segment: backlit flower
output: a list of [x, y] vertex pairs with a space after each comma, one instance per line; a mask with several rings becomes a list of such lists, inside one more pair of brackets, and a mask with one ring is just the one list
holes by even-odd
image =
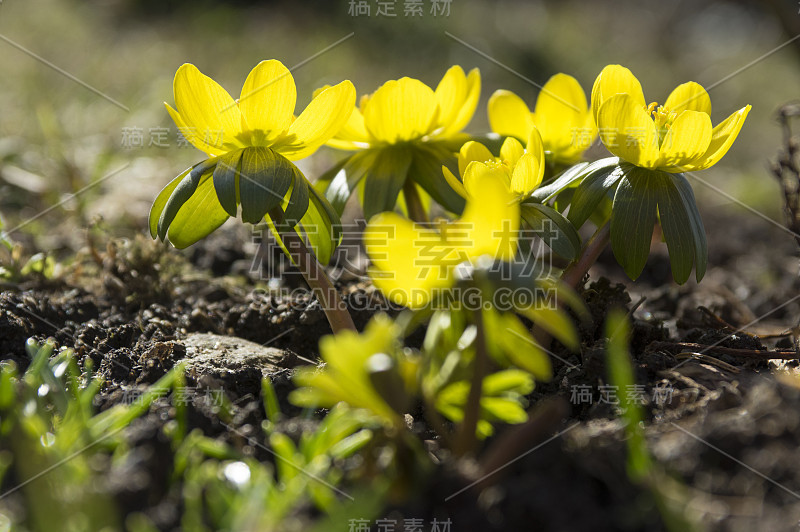
[[541, 136], [534, 126], [530, 131], [526, 148], [514, 137], [507, 137], [501, 146], [499, 158], [494, 156], [487, 147], [476, 141], [469, 141], [463, 145], [458, 155], [458, 166], [461, 179], [457, 178], [446, 166], [442, 170], [448, 182], [458, 194], [465, 198], [473, 197], [480, 198], [481, 189], [476, 190], [476, 182], [480, 182], [477, 170], [480, 166], [471, 165], [472, 162], [479, 162], [497, 170], [497, 175], [501, 177], [504, 186], [521, 199], [526, 197], [542, 182], [544, 171], [544, 153]]
[[489, 100], [488, 109], [489, 122], [493, 131], [503, 136], [514, 137], [523, 142], [527, 140], [533, 127], [538, 128], [545, 151], [553, 163], [572, 164], [580, 160], [584, 151], [591, 145], [597, 134], [585, 94], [579, 83], [571, 76], [561, 73], [550, 78], [538, 96], [533, 113], [523, 100], [511, 91], [501, 90], [496, 91]]
[[435, 228], [415, 223], [392, 212], [384, 212], [372, 218], [365, 229], [364, 243], [372, 264], [370, 274], [376, 286], [393, 302], [412, 308], [423, 307], [454, 285], [457, 279], [456, 269], [460, 264], [472, 262], [485, 254], [494, 259], [509, 261], [514, 257], [520, 220], [519, 205], [514, 194], [507, 187], [507, 171], [499, 166], [473, 161], [465, 169], [468, 197], [463, 215], [459, 220], [434, 224]]
[[674, 172], [695, 171], [711, 167], [723, 157], [735, 140], [752, 106], [746, 105], [712, 129], [710, 99], [704, 88], [695, 82], [687, 82], [675, 88], [662, 106], [655, 102], [647, 104], [639, 81], [628, 69], [618, 65], [610, 65], [605, 67], [595, 81], [592, 92], [592, 107], [601, 140], [613, 154], [639, 167]]
[[358, 150], [342, 166], [328, 191], [328, 196], [335, 205], [341, 205], [358, 186], [363, 187], [363, 208], [367, 218], [376, 213], [394, 209], [399, 194], [409, 178], [448, 210], [459, 212], [464, 204], [447, 184], [440, 171], [442, 163], [452, 155], [468, 137], [462, 132], [473, 116], [479, 100], [481, 83], [479, 71], [474, 68], [467, 76], [461, 66], [452, 66], [434, 90], [419, 80], [406, 77], [385, 82], [374, 94], [363, 97], [347, 123], [328, 144], [333, 147], [346, 150]]
[[[165, 104], [169, 113], [184, 137], [193, 145], [208, 155], [208, 159], [183, 172], [164, 188], [154, 203], [149, 219], [152, 237], [167, 238], [177, 247], [184, 248], [205, 237], [241, 210], [242, 221], [259, 224], [274, 209], [280, 207], [287, 222], [292, 225], [300, 221], [302, 231], [306, 223], [325, 224], [337, 217], [327, 201], [316, 193], [292, 161], [308, 156], [331, 138], [349, 119], [355, 100], [355, 89], [350, 81], [344, 81], [319, 93], [299, 116], [294, 115], [297, 94], [293, 77], [287, 68], [276, 59], [258, 63], [246, 78], [239, 100], [234, 100], [225, 89], [190, 64], [184, 64], [177, 71], [174, 81], [175, 108]], [[322, 261], [335, 244], [309, 232], [309, 236]], [[328, 237], [339, 238], [331, 232]]]

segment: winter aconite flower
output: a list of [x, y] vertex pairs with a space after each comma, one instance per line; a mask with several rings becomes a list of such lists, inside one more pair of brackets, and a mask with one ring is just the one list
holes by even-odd
[[572, 164], [580, 160], [584, 151], [590, 146], [597, 134], [585, 94], [579, 83], [571, 76], [561, 73], [550, 78], [542, 88], [532, 112], [522, 99], [511, 91], [503, 90], [496, 91], [489, 100], [488, 109], [489, 122], [493, 131], [504, 136], [514, 137], [521, 141], [527, 140], [534, 125], [540, 132], [545, 152], [553, 163]]
[[241, 210], [242, 221], [257, 224], [278, 207], [282, 218], [292, 226], [299, 221], [301, 232], [308, 224], [316, 227], [306, 234], [323, 262], [338, 240], [333, 221], [338, 219], [327, 201], [316, 193], [292, 161], [308, 156], [331, 138], [349, 119], [355, 100], [355, 89], [350, 81], [344, 81], [319, 93], [299, 116], [294, 115], [297, 94], [293, 77], [287, 68], [276, 59], [258, 63], [246, 78], [239, 100], [234, 100], [222, 87], [190, 64], [184, 64], [177, 71], [174, 81], [175, 108], [165, 104], [176, 125], [187, 140], [210, 157], [206, 160], [183, 172], [164, 188], [154, 203], [149, 219], [152, 237], [167, 238], [177, 247], [186, 247], [205, 237]]
[[610, 207], [608, 232], [615, 257], [631, 279], [636, 279], [644, 269], [650, 250], [654, 225], [659, 222], [667, 246], [674, 280], [680, 284], [687, 281], [694, 266], [697, 282], [705, 275], [708, 256], [705, 232], [692, 188], [682, 172], [706, 169], [715, 164], [725, 155], [737, 136], [751, 107], [747, 105], [713, 128], [710, 117], [711, 105], [707, 92], [696, 82], [684, 83], [673, 90], [663, 105], [655, 103], [646, 104], [640, 83], [627, 68], [617, 65], [605, 66], [595, 81], [592, 93], [592, 107], [601, 140], [616, 157], [610, 157], [567, 172], [554, 185], [563, 190], [578, 181], [571, 198], [568, 219], [578, 228], [589, 218]]
[[[544, 170], [544, 153], [541, 136], [534, 126], [530, 132], [526, 148], [513, 137], [506, 138], [500, 149], [500, 157], [495, 157], [487, 147], [476, 141], [469, 141], [463, 145], [458, 155], [458, 166], [461, 179], [457, 178], [446, 166], [442, 170], [448, 182], [458, 194], [467, 199], [471, 197], [479, 199], [483, 184], [481, 174], [484, 166], [491, 167], [502, 180], [502, 185], [520, 198], [527, 197], [542, 181]], [[483, 163], [483, 166], [470, 164], [473, 162]]]
[[712, 129], [710, 99], [704, 88], [695, 82], [687, 82], [675, 88], [662, 105], [655, 102], [647, 104], [639, 81], [628, 69], [618, 65], [610, 65], [605, 67], [595, 81], [592, 92], [592, 106], [601, 140], [613, 154], [639, 167], [674, 172], [694, 171], [708, 168], [715, 164], [723, 157], [735, 140], [752, 106], [746, 105]]
[[459, 213], [464, 203], [452, 190], [442, 176], [440, 169], [443, 162], [451, 157], [468, 137], [462, 132], [473, 116], [479, 100], [481, 83], [479, 71], [474, 68], [467, 76], [461, 66], [452, 66], [434, 90], [419, 80], [406, 77], [386, 82], [371, 95], [363, 97], [347, 123], [328, 144], [336, 148], [357, 151], [337, 168], [327, 194], [333, 204], [340, 208], [357, 187], [361, 188], [363, 209], [367, 218], [379, 212], [393, 210], [401, 190], [414, 195], [417, 185], [448, 210]]
[[465, 170], [465, 189], [469, 192], [463, 216], [459, 220], [439, 223], [436, 229], [415, 223], [392, 212], [384, 212], [373, 217], [365, 229], [364, 240], [366, 250], [372, 262], [371, 277], [378, 288], [393, 302], [411, 308], [422, 308], [456, 283], [456, 266], [473, 261], [485, 254], [495, 259], [510, 261], [514, 257], [520, 218], [516, 195], [507, 188], [508, 176], [506, 170], [498, 166], [475, 161], [470, 163]]

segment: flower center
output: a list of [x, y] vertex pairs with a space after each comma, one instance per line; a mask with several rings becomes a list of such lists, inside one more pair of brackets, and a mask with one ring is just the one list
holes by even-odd
[[667, 133], [668, 132], [677, 116], [676, 112], [672, 111], [656, 102], [651, 102], [646, 108], [648, 113], [654, 121], [659, 137], [659, 146], [661, 145]]

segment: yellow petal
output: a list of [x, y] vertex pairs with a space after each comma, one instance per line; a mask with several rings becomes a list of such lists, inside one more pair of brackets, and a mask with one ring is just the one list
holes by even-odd
[[185, 128], [192, 131], [192, 135], [203, 139], [205, 143], [220, 153], [244, 146], [236, 137], [241, 134], [241, 112], [232, 98], [222, 87], [210, 78], [204, 75], [193, 65], [188, 63], [181, 66], [176, 73], [173, 84], [174, 95], [177, 111], [183, 121]]
[[446, 180], [453, 190], [459, 194], [462, 198], [467, 198], [468, 194], [463, 184], [446, 166], [442, 166], [442, 171], [444, 176]]
[[514, 192], [523, 196], [527, 197], [542, 181], [544, 167], [532, 154], [526, 153], [519, 161], [513, 170], [510, 188]]
[[369, 134], [366, 129], [363, 115], [359, 109], [355, 107], [348, 120], [339, 132], [335, 135], [335, 139], [347, 142], [356, 143], [369, 143]]
[[575, 78], [565, 74], [557, 74], [548, 80], [538, 97], [533, 115], [536, 126], [539, 130], [544, 142], [545, 149], [555, 154], [560, 159], [575, 159], [587, 147], [582, 139], [587, 136], [593, 137], [593, 132], [591, 128], [585, 131], [589, 114], [588, 106], [585, 93]]
[[512, 136], [522, 141], [527, 140], [530, 131], [534, 124], [532, 113], [523, 100], [511, 91], [503, 90], [498, 90], [491, 97], [488, 104], [488, 115], [490, 126], [493, 132], [503, 136]]
[[[465, 89], [462, 96], [454, 102], [455, 112], [446, 118], [442, 116], [439, 117], [439, 123], [445, 128], [436, 136], [441, 137], [450, 137], [463, 130], [470, 122], [474, 114], [479, 102], [481, 87], [481, 79], [479, 70], [475, 68], [469, 72], [464, 81]], [[457, 68], [461, 71], [463, 77], [463, 70], [459, 67]]]
[[294, 80], [290, 72], [279, 60], [267, 60], [259, 63], [249, 74], [244, 83], [239, 101], [239, 106], [252, 136], [253, 145], [268, 145], [270, 141], [287, 130], [292, 121], [296, 100], [296, 89]]
[[711, 114], [711, 103], [710, 98], [705, 89], [697, 83], [693, 82], [687, 82], [675, 88], [669, 96], [664, 104], [668, 111], [680, 113], [686, 110], [692, 110]]
[[211, 145], [206, 142], [206, 138], [202, 133], [198, 132], [193, 128], [188, 127], [179, 113], [168, 104], [164, 102], [169, 114], [185, 139], [197, 148], [211, 156], [225, 154], [225, 150]]
[[459, 172], [462, 177], [465, 175], [465, 170], [469, 163], [474, 161], [485, 162], [493, 160], [494, 156], [489, 149], [482, 144], [476, 141], [468, 141], [460, 149], [458, 157]]
[[525, 150], [522, 144], [514, 137], [507, 137], [501, 146], [500, 155], [501, 159], [511, 167], [513, 168], [519, 159], [524, 154]]
[[632, 74], [630, 70], [619, 65], [608, 65], [601, 72], [596, 79], [592, 91], [592, 107], [596, 124], [600, 127], [598, 118], [599, 112], [604, 102], [617, 94], [628, 94], [636, 105], [644, 107], [646, 104], [641, 85], [637, 78]]
[[512, 192], [525, 196], [528, 196], [542, 181], [545, 167], [544, 160], [544, 153], [542, 139], [536, 127], [534, 127], [531, 132], [527, 147], [526, 153], [519, 160], [513, 169], [510, 187]]
[[737, 137], [746, 118], [752, 106], [748, 105], [726, 118], [727, 119], [712, 129], [711, 140], [708, 148], [704, 154], [687, 166], [686, 170], [701, 170], [710, 167], [720, 160], [726, 153]]
[[447, 125], [454, 121], [467, 94], [467, 81], [466, 76], [461, 66], [455, 65], [448, 70], [445, 74], [435, 90], [435, 97], [440, 110], [439, 117], [443, 126], [447, 127]]
[[635, 165], [647, 168], [656, 168], [659, 153], [658, 136], [654, 122], [648, 115], [644, 107], [628, 94], [617, 94], [604, 102], [598, 113], [598, 128], [601, 140], [610, 152]]
[[711, 119], [707, 113], [698, 111], [685, 110], [675, 120], [661, 143], [658, 167], [675, 167], [679, 168], [690, 163], [706, 152], [711, 140], [712, 128]]
[[451, 284], [450, 271], [446, 266], [450, 262], [441, 260], [451, 255], [452, 250], [435, 231], [423, 228], [394, 213], [385, 212], [372, 217], [364, 232], [363, 239], [366, 251], [374, 267], [370, 273], [374, 282], [387, 298], [398, 304], [413, 308], [419, 308], [428, 303], [436, 290], [444, 288]]
[[399, 80], [392, 80], [387, 82], [377, 90], [367, 102], [363, 109], [365, 124], [366, 128], [377, 140], [390, 143], [420, 138], [428, 133], [437, 111], [436, 98], [432, 89], [418, 80], [406, 77]]
[[[483, 255], [488, 255], [501, 260], [510, 260], [515, 254], [520, 215], [518, 203], [514, 194], [508, 189], [507, 176], [501, 168], [493, 168], [478, 162], [473, 162], [468, 167], [464, 183], [470, 195], [462, 218], [450, 225], [459, 225], [467, 235], [460, 244], [448, 238], [448, 242], [459, 247], [459, 254], [473, 259]], [[448, 234], [452, 233], [454, 228], [448, 227]]]
[[353, 85], [348, 79], [336, 85], [327, 89], [314, 98], [296, 120], [290, 126], [286, 137], [277, 141], [273, 147], [277, 151], [291, 160], [298, 160], [311, 154], [332, 137], [344, 126], [354, 109], [356, 93]]

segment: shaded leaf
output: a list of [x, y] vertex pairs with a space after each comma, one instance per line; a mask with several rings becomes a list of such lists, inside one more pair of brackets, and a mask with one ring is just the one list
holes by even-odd
[[634, 280], [641, 274], [649, 256], [651, 240], [656, 219], [657, 193], [652, 180], [658, 179], [658, 171], [652, 171], [626, 164], [623, 168], [625, 174], [619, 182], [614, 197], [611, 218], [611, 244], [613, 253], [629, 277]]

